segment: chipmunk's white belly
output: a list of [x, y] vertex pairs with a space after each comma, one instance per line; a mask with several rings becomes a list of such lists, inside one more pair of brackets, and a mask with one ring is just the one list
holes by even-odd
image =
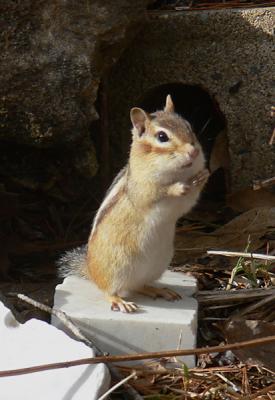
[[180, 198], [174, 198], [166, 199], [154, 206], [149, 213], [145, 216], [141, 226], [134, 228], [137, 232], [137, 243], [139, 250], [139, 254], [132, 259], [130, 265], [125, 266], [125, 272], [120, 280], [120, 294], [124, 295], [129, 291], [138, 289], [157, 280], [168, 267], [172, 259], [174, 251], [174, 239], [176, 223], [177, 219], [188, 212], [196, 202], [199, 195], [199, 190], [195, 190]]
[[175, 226], [178, 215], [174, 208], [175, 204], [168, 204], [166, 201], [154, 207], [149, 214], [145, 217], [143, 222], [144, 226], [141, 230], [141, 234], [137, 236], [140, 255], [134, 259], [130, 268], [131, 280], [124, 286], [131, 290], [142, 288], [145, 284], [149, 284], [160, 277], [162, 274], [168, 267], [172, 259], [174, 250], [174, 242]]
[[150, 240], [142, 249], [142, 254], [134, 260], [130, 268], [132, 277], [129, 289], [135, 289], [142, 288], [145, 284], [149, 284], [153, 281], [159, 278], [169, 265], [173, 256], [174, 227], [166, 227], [165, 231], [152, 234]]

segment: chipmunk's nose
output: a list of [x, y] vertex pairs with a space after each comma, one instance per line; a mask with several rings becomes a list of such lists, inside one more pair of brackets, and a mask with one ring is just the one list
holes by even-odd
[[199, 154], [199, 149], [195, 148], [192, 144], [188, 145], [188, 151], [186, 148], [186, 162], [184, 163], [184, 167], [188, 167], [192, 166], [194, 160]]
[[189, 155], [191, 159], [195, 159], [198, 155], [199, 153], [199, 149], [198, 149], [194, 147], [191, 149], [190, 148]]

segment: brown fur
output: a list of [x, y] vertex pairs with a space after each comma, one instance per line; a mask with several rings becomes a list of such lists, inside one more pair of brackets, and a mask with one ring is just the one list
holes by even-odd
[[[117, 293], [112, 293], [112, 284], [114, 277], [118, 274], [120, 269], [125, 263], [125, 257], [131, 258], [134, 254], [138, 252], [137, 241], [138, 233], [131, 228], [135, 225], [137, 219], [142, 219], [142, 214], [134, 215], [126, 210], [131, 210], [132, 205], [129, 204], [130, 200], [126, 196], [122, 196], [113, 206], [109, 208], [108, 212], [97, 227], [97, 235], [93, 234], [89, 240], [87, 261], [88, 267], [88, 273], [90, 277], [97, 285], [101, 289], [112, 295]], [[115, 248], [109, 245], [111, 243], [117, 243]], [[123, 247], [123, 253], [120, 249], [120, 246]], [[104, 233], [100, 234], [101, 229]]]
[[166, 148], [158, 146], [153, 146], [152, 144], [144, 142], [139, 144], [141, 152], [147, 154], [153, 153], [158, 154], [171, 154], [171, 148], [169, 147]]
[[[161, 154], [171, 156], [175, 153], [180, 153], [182, 154], [189, 150], [184, 146], [187, 144], [192, 144], [194, 138], [189, 124], [179, 116], [173, 112], [161, 111], [157, 111], [148, 118], [148, 114], [139, 109], [139, 113], [135, 108], [135, 118], [136, 116], [135, 124], [139, 123], [144, 118], [143, 122], [144, 126], [143, 133], [136, 139], [138, 157], [141, 157], [152, 154], [152, 156]], [[160, 130], [165, 129], [173, 133], [172, 139], [164, 145], [162, 143], [158, 143], [156, 136]], [[139, 127], [135, 129], [140, 129], [140, 125]]]
[[[170, 155], [171, 153], [171, 148], [167, 147], [169, 148], [154, 146], [152, 146], [151, 152], [157, 154], [165, 154]], [[173, 150], [176, 151], [177, 151], [177, 147], [174, 147], [173, 145]]]
[[147, 154], [152, 152], [152, 145], [150, 143], [142, 142], [139, 145], [139, 146], [141, 153], [143, 153]]
[[104, 291], [108, 291], [110, 285], [109, 284], [108, 275], [102, 274], [101, 262], [94, 256], [95, 252], [91, 251], [88, 251], [88, 255], [87, 260], [88, 268], [87, 272], [90, 279], [95, 282], [100, 289]]
[[95, 230], [90, 238], [90, 241], [96, 235], [97, 229], [97, 228], [99, 225], [106, 217], [110, 212], [115, 205], [117, 203], [118, 203], [121, 198], [122, 198], [126, 191], [126, 187], [122, 187], [120, 191], [114, 196], [104, 209], [101, 210], [99, 217], [97, 221], [97, 226], [96, 224]]
[[155, 117], [154, 121], [153, 119], [154, 124], [159, 126], [159, 130], [161, 130], [161, 126], [162, 127], [169, 130], [181, 140], [186, 140], [184, 141], [188, 142], [192, 141], [192, 132], [191, 132], [189, 127], [186, 123], [181, 117], [176, 114], [173, 114], [162, 111], [157, 111], [159, 112], [154, 113]]

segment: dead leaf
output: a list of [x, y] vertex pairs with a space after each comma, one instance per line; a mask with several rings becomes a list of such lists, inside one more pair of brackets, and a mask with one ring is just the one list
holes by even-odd
[[275, 194], [263, 188], [256, 191], [251, 188], [245, 188], [227, 196], [226, 202], [228, 206], [237, 212], [244, 212], [250, 210], [254, 208], [263, 207], [275, 207]]
[[[275, 324], [273, 323], [254, 320], [248, 320], [236, 319], [228, 322], [223, 330], [224, 335], [228, 343], [234, 343], [257, 338], [275, 335]], [[233, 352], [241, 361], [255, 364], [259, 364], [275, 372], [275, 344], [273, 343], [235, 350]]]
[[217, 229], [211, 233], [206, 233], [194, 231], [176, 235], [176, 241], [175, 245], [176, 249], [176, 254], [174, 260], [177, 263], [186, 262], [191, 256], [192, 258], [204, 255], [206, 251], [212, 249], [221, 250], [242, 251], [246, 246], [250, 235], [250, 246], [249, 251], [254, 251], [261, 247], [266, 242], [262, 237], [266, 234], [275, 230], [275, 207], [262, 207], [260, 208], [255, 208], [246, 212], [235, 218], [225, 225]]
[[211, 172], [212, 173], [219, 169], [219, 168], [223, 168], [229, 170], [230, 166], [230, 156], [229, 151], [228, 138], [226, 133], [223, 129], [217, 136], [215, 140], [213, 148], [211, 154], [209, 164], [209, 168]]

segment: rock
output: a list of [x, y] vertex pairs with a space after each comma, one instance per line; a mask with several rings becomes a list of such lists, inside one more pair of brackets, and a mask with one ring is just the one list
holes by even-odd
[[[183, 296], [182, 300], [174, 302], [169, 302], [163, 299], [154, 300], [140, 295], [131, 296], [131, 301], [135, 301], [141, 308], [139, 312], [131, 314], [111, 311], [110, 305], [106, 300], [104, 294], [91, 282], [75, 276], [67, 277], [62, 284], [56, 287], [54, 306], [66, 312], [80, 328], [85, 335], [92, 340], [104, 352], [115, 354], [170, 350], [178, 348], [191, 348], [196, 346], [197, 322], [197, 302], [192, 296], [196, 289], [196, 282], [194, 278], [181, 273], [166, 271], [159, 281], [162, 287], [168, 287], [175, 290]], [[181, 358], [189, 367], [194, 366], [194, 356]], [[59, 321], [53, 318], [53, 325], [65, 329]]]
[[[1, 345], [0, 370], [7, 370], [78, 359], [82, 358], [93, 357], [94, 353], [89, 347], [68, 337], [65, 333], [46, 323], [35, 319], [30, 320], [23, 325], [19, 324], [11, 314], [9, 310], [0, 303], [0, 325]], [[79, 400], [87, 399], [95, 400], [109, 388], [110, 380], [109, 372], [106, 366], [102, 364], [95, 365], [84, 365], [67, 368], [43, 371], [30, 374], [0, 378], [1, 398], [8, 400], [50, 400], [70, 399]]]
[[[95, 148], [91, 138], [91, 122], [98, 118], [95, 103], [101, 78], [115, 62], [138, 30], [142, 28], [145, 17], [146, 6], [149, 0], [123, 0], [116, 2], [105, 0], [85, 0], [65, 2], [27, 1], [21, 2], [2, 2], [1, 11], [2, 20], [1, 31], [2, 40], [0, 45], [1, 55], [0, 78], [1, 91], [0, 102], [0, 146], [2, 150], [0, 157], [0, 178], [4, 177], [4, 182], [10, 185], [11, 181], [21, 188], [50, 193], [52, 197], [63, 199], [67, 197], [71, 199], [78, 189], [90, 185], [89, 179], [96, 175], [98, 169]], [[79, 179], [84, 179], [83, 183], [79, 185]], [[67, 190], [61, 190], [68, 185]]]
[[2, 58], [1, 69], [1, 130], [0, 137], [13, 142], [46, 147], [58, 143], [70, 142], [88, 135], [89, 125], [98, 116], [94, 106], [101, 77], [105, 72], [117, 59], [136, 31], [140, 29], [145, 18], [146, 0], [123, 0], [118, 2], [98, 0], [85, 0], [53, 3], [42, 0], [35, 1], [27, 0], [23, 2], [6, 2], [2, 7], [2, 43], [1, 54]]
[[[199, 136], [209, 142], [216, 128], [218, 132], [226, 127], [231, 161], [230, 170], [233, 190], [250, 186], [253, 180], [262, 180], [274, 176], [275, 153], [274, 146], [269, 145], [274, 123], [270, 114], [274, 92], [274, 27], [275, 17], [274, 8], [254, 8], [169, 12], [152, 12], [147, 25], [138, 35], [113, 68], [108, 81], [108, 98], [112, 107], [109, 114], [109, 123], [112, 127], [112, 150], [119, 137], [121, 145], [116, 147], [112, 158], [115, 162], [118, 171], [128, 154], [130, 135], [129, 108], [135, 106], [145, 107], [149, 99], [153, 110], [164, 105], [166, 95], [170, 93], [174, 99], [179, 111], [190, 121]], [[166, 88], [162, 93], [160, 89], [173, 84], [179, 86], [173, 90]], [[209, 94], [212, 105], [202, 99]], [[221, 124], [218, 118], [225, 119], [226, 124]], [[211, 117], [208, 129], [203, 128]]]

